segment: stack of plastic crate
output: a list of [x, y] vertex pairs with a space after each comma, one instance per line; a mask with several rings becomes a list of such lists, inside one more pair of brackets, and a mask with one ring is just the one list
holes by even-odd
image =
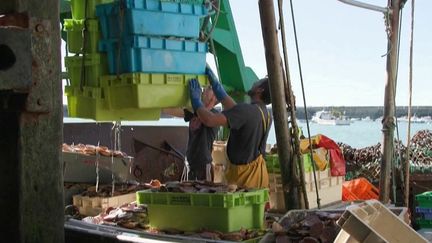
[[114, 0], [70, 0], [72, 19], [65, 19], [63, 27], [63, 30], [67, 32], [67, 47], [68, 53], [72, 53], [74, 56], [66, 56], [64, 61], [68, 73], [69, 81], [65, 88], [65, 93], [68, 99], [68, 110], [69, 116], [74, 117], [88, 118], [98, 120], [111, 120], [112, 116], [111, 112], [106, 109], [106, 103], [103, 90], [100, 87], [100, 77], [108, 72], [108, 68], [106, 54], [98, 52], [98, 43], [101, 37], [98, 18], [96, 16], [96, 5], [111, 2]]
[[189, 105], [189, 96], [187, 90], [188, 81], [193, 78], [198, 79], [201, 84], [207, 84], [207, 79], [205, 74], [207, 43], [198, 41], [200, 26], [200, 19], [207, 15], [208, 11], [202, 0], [179, 1], [173, 0], [122, 0], [111, 3], [98, 5], [95, 12], [99, 18], [103, 38], [99, 43], [99, 50], [107, 55], [109, 75], [101, 77], [101, 86], [104, 90], [109, 109], [141, 109], [154, 111], [159, 114], [161, 108], [176, 107], [182, 107]]
[[416, 218], [416, 223], [422, 228], [432, 228], [432, 191], [428, 191], [421, 194], [415, 196], [416, 204], [417, 202], [416, 213], [417, 217]]
[[200, 18], [208, 14], [202, 0], [122, 0], [118, 1], [108, 0], [71, 0], [72, 19], [65, 20], [64, 29], [67, 33], [67, 42], [68, 52], [75, 54], [64, 58], [70, 82], [65, 88], [68, 104], [69, 116], [73, 117], [88, 118], [100, 121], [125, 120], [159, 120], [161, 108], [186, 106], [189, 102], [187, 84], [190, 79], [197, 78], [202, 85], [208, 82], [205, 73], [205, 58], [208, 44], [198, 41], [200, 26]]

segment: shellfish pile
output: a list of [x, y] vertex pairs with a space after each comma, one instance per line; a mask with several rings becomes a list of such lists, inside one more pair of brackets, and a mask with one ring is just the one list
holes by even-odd
[[[379, 143], [375, 145], [359, 149], [355, 149], [348, 145], [343, 143], [338, 143], [344, 155], [346, 161], [347, 171], [350, 178], [346, 179], [353, 179], [359, 177], [364, 177], [373, 182], [378, 182], [380, 174], [381, 144]], [[414, 135], [410, 142], [410, 169], [411, 173], [432, 173], [432, 132], [429, 130], [421, 130]], [[397, 164], [397, 167], [400, 167], [406, 159], [406, 146], [400, 141], [395, 140], [395, 146], [394, 151]]]
[[80, 144], [73, 145], [75, 144], [70, 145], [63, 143], [62, 147], [62, 151], [65, 152], [80, 153], [88, 155], [94, 155], [99, 154], [103, 156], [112, 157], [110, 156], [122, 158], [127, 157], [128, 157], [127, 154], [121, 151], [110, 150], [109, 148], [105, 146], [101, 146], [89, 145], [90, 144], [85, 145], [80, 143]]

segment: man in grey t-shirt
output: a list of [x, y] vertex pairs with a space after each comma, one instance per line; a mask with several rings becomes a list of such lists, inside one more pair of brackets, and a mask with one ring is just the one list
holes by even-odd
[[[217, 135], [218, 127], [209, 127], [204, 125], [196, 114], [186, 109], [173, 108], [175, 109], [164, 109], [163, 112], [167, 114], [179, 117], [183, 117], [186, 122], [189, 122], [189, 134], [186, 155], [190, 167], [189, 178], [191, 180], [206, 180], [211, 181], [211, 168], [213, 143]], [[206, 109], [213, 113], [219, 113], [214, 107], [218, 102], [211, 88], [205, 88], [202, 94], [202, 98], [205, 109]]]
[[224, 109], [221, 113], [215, 114], [210, 112], [204, 108], [199, 95], [200, 91], [199, 83], [195, 80], [190, 80], [190, 93], [192, 105], [200, 120], [208, 127], [225, 126], [229, 127], [230, 131], [227, 147], [227, 153], [230, 164], [226, 176], [228, 183], [243, 187], [254, 188], [259, 188], [268, 187], [268, 175], [264, 159], [266, 142], [271, 124], [271, 117], [266, 107], [271, 101], [269, 87], [267, 77], [256, 82], [248, 93], [251, 98], [251, 104], [237, 104], [225, 91], [222, 86], [218, 81], [213, 72], [208, 67], [207, 71], [212, 88], [217, 98], [223, 105]]

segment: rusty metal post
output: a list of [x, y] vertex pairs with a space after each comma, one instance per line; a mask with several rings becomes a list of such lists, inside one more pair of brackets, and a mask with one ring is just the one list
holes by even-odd
[[285, 99], [282, 61], [280, 55], [277, 33], [274, 4], [272, 0], [259, 0], [259, 6], [260, 12], [262, 33], [263, 37], [266, 57], [266, 61], [269, 79], [273, 113], [279, 157], [281, 169], [283, 189], [285, 201], [285, 206], [286, 210], [299, 208], [298, 188], [297, 165], [292, 160], [293, 155], [290, 134], [288, 128], [287, 108]]
[[60, 75], [60, 43], [59, 0], [11, 0], [0, 4], [0, 122], [1, 126], [0, 145], [0, 183], [3, 187], [0, 191], [0, 207], [3, 211], [0, 215], [0, 227], [2, 231], [2, 237], [7, 237], [8, 242], [64, 242], [63, 183], [63, 164], [61, 160], [62, 126], [62, 91]]
[[384, 110], [382, 125], [383, 142], [382, 151], [381, 166], [380, 185], [379, 184], [380, 194], [379, 198], [381, 202], [388, 203], [390, 199], [391, 164], [393, 163], [394, 145], [395, 111], [395, 88], [397, 68], [398, 48], [398, 43], [400, 10], [401, 0], [389, 0], [389, 6], [391, 10], [389, 14], [389, 31], [388, 52], [386, 65], [387, 69], [387, 78], [385, 87]]

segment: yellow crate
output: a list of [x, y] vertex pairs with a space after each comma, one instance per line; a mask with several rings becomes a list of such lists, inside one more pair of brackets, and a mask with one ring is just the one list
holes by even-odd
[[161, 109], [157, 108], [145, 108], [139, 109], [135, 108], [113, 109], [109, 109], [105, 96], [105, 92], [104, 88], [94, 87], [83, 87], [83, 91], [78, 87], [65, 86], [65, 92], [68, 99], [68, 115], [72, 117], [92, 119], [98, 121], [110, 121], [133, 120], [158, 120], [160, 117]]
[[107, 208], [112, 207], [118, 207], [123, 205], [129, 203], [136, 201], [136, 193], [131, 193], [112, 197], [92, 197], [77, 195], [73, 196], [73, 205], [77, 207], [82, 215], [89, 216], [93, 216], [97, 215]]
[[190, 106], [188, 83], [189, 79], [197, 79], [201, 85], [207, 85], [208, 83], [207, 76], [203, 75], [185, 74], [166, 74], [144, 73], [128, 73], [128, 74], [105, 76], [100, 77], [101, 85], [105, 90], [106, 94], [107, 104], [110, 109], [115, 109], [136, 108], [140, 109], [145, 108], [151, 109], [158, 108], [181, 107]]

